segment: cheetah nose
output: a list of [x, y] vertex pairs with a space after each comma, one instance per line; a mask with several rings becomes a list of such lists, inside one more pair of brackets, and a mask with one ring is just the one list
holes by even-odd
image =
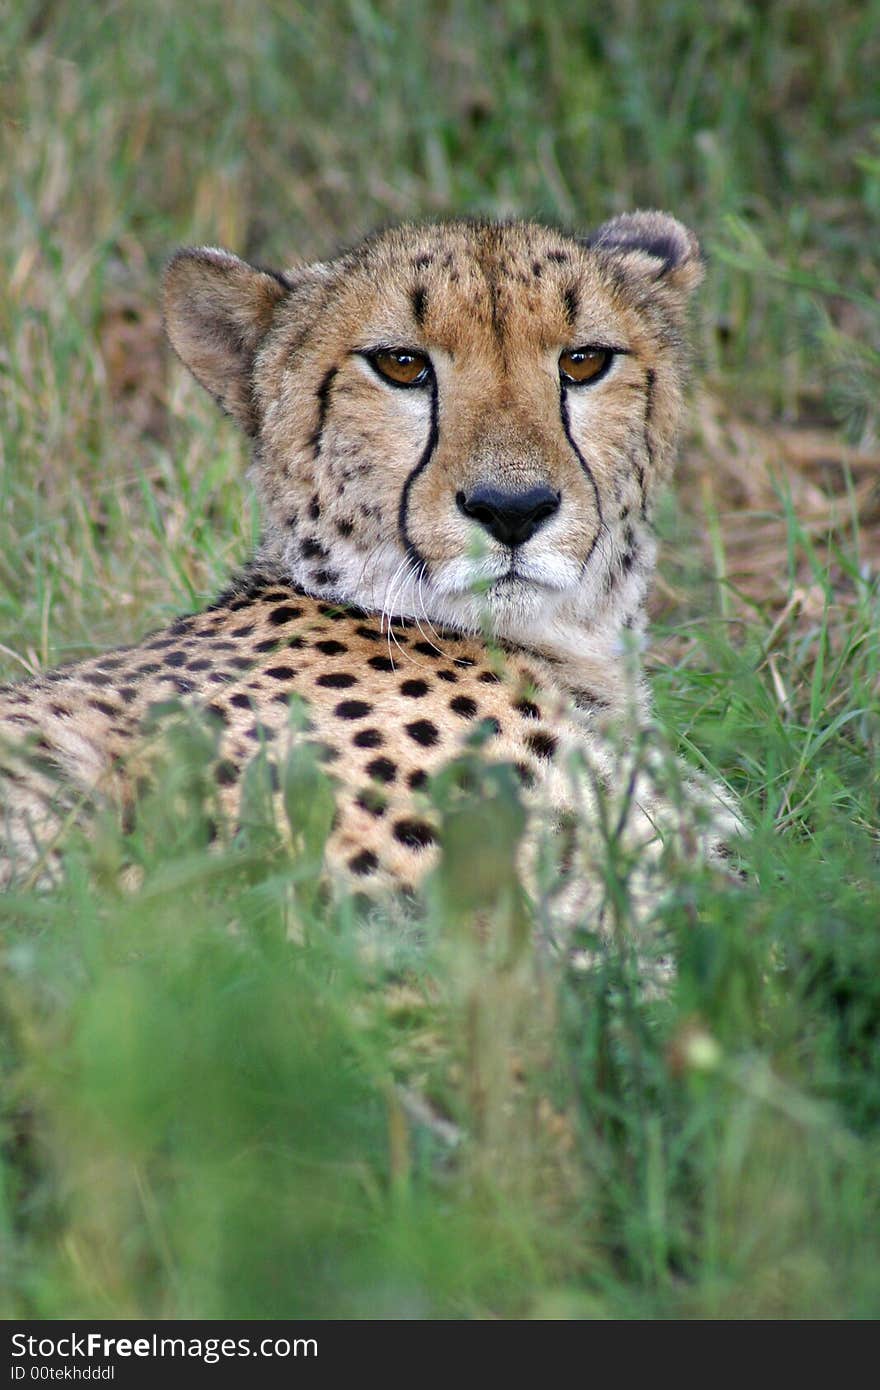
[[459, 490], [456, 496], [456, 503], [461, 511], [484, 527], [501, 544], [512, 547], [525, 543], [560, 507], [560, 494], [545, 486], [537, 486], [523, 492], [508, 493], [489, 485], [480, 484], [467, 494]]

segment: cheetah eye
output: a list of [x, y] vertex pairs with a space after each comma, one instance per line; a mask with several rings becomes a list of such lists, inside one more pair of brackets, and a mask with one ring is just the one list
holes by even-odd
[[366, 353], [366, 357], [378, 374], [393, 385], [407, 387], [416, 387], [424, 385], [429, 379], [431, 372], [430, 361], [426, 355], [417, 351], [403, 348], [387, 349], [383, 348]]
[[609, 349], [588, 346], [564, 351], [559, 357], [559, 371], [563, 383], [579, 385], [597, 380], [608, 370], [615, 355], [613, 351]]

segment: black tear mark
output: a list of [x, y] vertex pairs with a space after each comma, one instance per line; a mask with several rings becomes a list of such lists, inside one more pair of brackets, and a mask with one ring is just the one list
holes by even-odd
[[318, 404], [318, 411], [316, 427], [309, 441], [316, 457], [320, 454], [322, 437], [329, 405], [330, 394], [333, 382], [338, 372], [338, 367], [331, 367], [323, 378], [316, 393], [316, 397]]
[[[649, 468], [653, 471], [654, 465], [654, 452], [651, 437], [651, 427], [654, 403], [654, 397], [656, 374], [653, 368], [649, 368], [646, 373], [646, 385], [644, 427], [644, 443]], [[637, 466], [642, 503], [641, 508], [642, 518], [647, 515], [647, 488], [646, 469]]]
[[411, 299], [413, 314], [417, 324], [422, 327], [425, 321], [427, 302], [427, 292], [424, 286], [419, 285], [411, 291]]
[[585, 569], [597, 545], [598, 539], [604, 528], [604, 521], [600, 495], [596, 480], [574, 439], [572, 434], [568, 409], [568, 399], [565, 384], [560, 383], [560, 411], [563, 428], [567, 439], [585, 474], [589, 479], [593, 489], [597, 512], [598, 523], [596, 531], [582, 565], [582, 570]]
[[413, 484], [429, 462], [436, 448], [439, 436], [439, 424], [438, 391], [436, 377], [432, 374], [430, 378], [430, 422], [428, 440], [421, 456], [405, 481], [401, 494], [398, 515], [398, 527], [406, 553], [414, 560], [422, 574], [427, 573], [427, 565], [407, 531], [407, 514], [409, 494]]

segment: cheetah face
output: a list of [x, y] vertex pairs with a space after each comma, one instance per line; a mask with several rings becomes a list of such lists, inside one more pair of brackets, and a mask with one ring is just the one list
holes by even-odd
[[166, 275], [166, 321], [173, 345], [195, 374], [255, 439], [255, 477], [267, 515], [264, 546], [294, 582], [319, 595], [471, 631], [488, 624], [497, 635], [517, 638], [566, 618], [601, 624], [613, 612], [618, 625], [640, 604], [651, 554], [649, 519], [653, 496], [668, 467], [678, 421], [684, 365], [682, 330], [686, 298], [701, 276], [697, 242], [680, 224], [660, 213], [641, 213], [615, 219], [584, 241], [532, 224], [457, 223], [396, 229], [376, 236], [338, 259], [276, 275], [209, 248], [178, 254]]

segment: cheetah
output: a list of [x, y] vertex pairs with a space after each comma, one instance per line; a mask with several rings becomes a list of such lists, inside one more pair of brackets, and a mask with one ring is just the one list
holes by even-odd
[[[164, 273], [164, 317], [170, 343], [184, 364], [249, 437], [264, 526], [256, 552], [216, 601], [137, 643], [0, 689], [3, 785], [0, 840], [6, 882], [37, 863], [51, 866], [65, 815], [95, 797], [132, 813], [151, 719], [171, 701], [204, 714], [217, 734], [210, 768], [226, 823], [234, 833], [246, 768], [257, 755], [267, 759], [276, 784], [291, 747], [316, 748], [335, 786], [336, 814], [326, 852], [326, 873], [347, 887], [414, 889], [438, 859], [437, 822], [428, 793], [440, 770], [465, 753], [512, 768], [532, 802], [560, 823], [594, 816], [597, 787], [613, 797], [626, 783], [634, 843], [655, 843], [677, 819], [625, 755], [651, 715], [648, 691], [633, 654], [645, 625], [645, 599], [656, 552], [652, 520], [658, 490], [671, 472], [686, 375], [686, 308], [704, 270], [696, 236], [668, 214], [643, 211], [616, 217], [585, 238], [529, 222], [460, 221], [385, 229], [333, 259], [277, 272], [253, 266], [224, 250], [206, 247], [178, 251]], [[717, 824], [699, 844], [710, 857], [733, 813], [721, 792], [706, 786], [694, 794]], [[592, 774], [576, 776], [577, 756], [587, 757]]]

